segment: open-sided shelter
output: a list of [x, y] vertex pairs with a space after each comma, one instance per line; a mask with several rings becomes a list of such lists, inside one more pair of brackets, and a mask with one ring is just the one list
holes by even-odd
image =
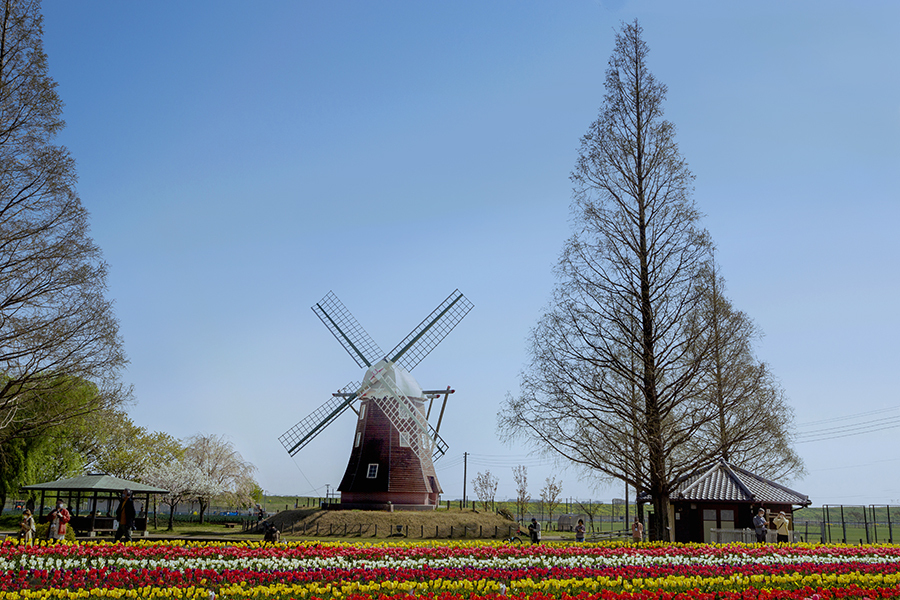
[[[759, 508], [763, 508], [769, 521], [770, 532], [775, 532], [770, 520], [781, 511], [791, 518], [794, 507], [808, 507], [811, 502], [807, 496], [761, 476], [730, 464], [723, 459], [719, 459], [710, 467], [683, 478], [678, 482], [670, 495], [669, 520], [673, 542], [713, 542], [712, 529], [735, 531], [753, 529], [753, 518]], [[646, 502], [650, 499], [643, 495], [637, 500]]]
[[108, 532], [114, 530], [115, 512], [122, 491], [127, 488], [132, 491], [136, 511], [135, 530], [146, 533], [147, 519], [147, 508], [150, 504], [150, 494], [167, 494], [166, 490], [104, 474], [91, 474], [78, 477], [21, 487], [23, 491], [40, 492], [40, 504], [35, 516], [38, 521], [42, 520], [45, 514], [50, 512], [58, 498], [65, 502], [72, 516], [69, 526], [74, 529], [77, 535], [93, 536], [100, 532]]

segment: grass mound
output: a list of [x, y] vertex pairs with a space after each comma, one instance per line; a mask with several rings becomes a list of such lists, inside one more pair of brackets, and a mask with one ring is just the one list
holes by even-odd
[[415, 539], [478, 538], [506, 538], [511, 530], [515, 531], [517, 525], [497, 513], [455, 509], [431, 511], [403, 511], [391, 512], [379, 511], [299, 509], [279, 512], [268, 519], [286, 536], [354, 538], [368, 538], [405, 537]]

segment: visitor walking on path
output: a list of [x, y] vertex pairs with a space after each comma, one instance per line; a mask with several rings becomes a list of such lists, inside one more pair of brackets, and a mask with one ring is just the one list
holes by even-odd
[[49, 513], [47, 518], [50, 525], [48, 531], [48, 539], [57, 541], [65, 539], [67, 524], [71, 518], [70, 514], [62, 500], [57, 500], [56, 507]]
[[118, 527], [115, 534], [115, 541], [122, 540], [126, 542], [132, 541], [132, 529], [134, 528], [136, 512], [134, 506], [131, 490], [125, 488], [121, 495], [120, 502], [116, 511], [116, 517], [118, 521]]
[[584, 524], [583, 519], [579, 519], [577, 524], [575, 528], [575, 541], [580, 543], [585, 541], [585, 533], [586, 529]]
[[22, 520], [20, 524], [20, 531], [19, 535], [20, 537], [26, 545], [31, 545], [36, 528], [33, 516], [30, 510], [25, 509]]
[[532, 517], [531, 523], [528, 527], [532, 543], [536, 544], [540, 543], [541, 537], [541, 528], [540, 523], [536, 521], [536, 518]]
[[634, 521], [631, 527], [632, 537], [634, 543], [639, 543], [643, 541], [643, 525], [638, 516], [635, 516]]

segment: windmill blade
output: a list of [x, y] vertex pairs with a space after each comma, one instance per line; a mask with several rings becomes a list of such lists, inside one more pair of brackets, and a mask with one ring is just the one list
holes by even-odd
[[289, 454], [293, 456], [319, 434], [331, 423], [348, 409], [356, 398], [356, 392], [359, 388], [359, 383], [351, 383], [341, 389], [340, 394], [335, 395], [292, 428], [278, 438]]
[[391, 361], [410, 371], [435, 348], [466, 315], [473, 308], [473, 304], [457, 289], [390, 352]]
[[385, 356], [380, 348], [331, 290], [325, 297], [311, 308], [334, 336], [357, 363], [359, 367], [367, 368]]

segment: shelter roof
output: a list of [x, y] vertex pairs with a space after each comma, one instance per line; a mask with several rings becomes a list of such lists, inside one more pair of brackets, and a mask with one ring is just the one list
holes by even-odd
[[23, 490], [77, 492], [120, 492], [127, 487], [135, 493], [169, 493], [163, 489], [105, 474], [91, 474], [78, 477], [31, 485], [22, 487]]
[[758, 502], [807, 506], [812, 503], [808, 497], [782, 485], [738, 467], [731, 465], [723, 459], [719, 459], [708, 469], [686, 477], [677, 483], [670, 497], [674, 500]]

